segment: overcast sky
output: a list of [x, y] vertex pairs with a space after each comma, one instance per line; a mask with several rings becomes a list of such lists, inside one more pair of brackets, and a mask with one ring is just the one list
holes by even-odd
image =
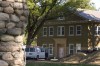
[[91, 2], [95, 3], [95, 6], [97, 9], [100, 8], [100, 0], [91, 0]]

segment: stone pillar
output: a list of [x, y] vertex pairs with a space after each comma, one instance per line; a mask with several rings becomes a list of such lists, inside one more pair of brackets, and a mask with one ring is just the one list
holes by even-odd
[[28, 13], [28, 9], [26, 5], [26, 0], [0, 0], [0, 66], [24, 66], [24, 59], [23, 57], [24, 53], [22, 49], [23, 40], [23, 36], [25, 27], [27, 20]]

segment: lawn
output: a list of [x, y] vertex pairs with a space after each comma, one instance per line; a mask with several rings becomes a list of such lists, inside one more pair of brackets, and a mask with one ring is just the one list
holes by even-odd
[[59, 63], [49, 63], [37, 62], [33, 62], [31, 63], [27, 63], [26, 66], [97, 66], [99, 65], [95, 65], [83, 64], [71, 64]]

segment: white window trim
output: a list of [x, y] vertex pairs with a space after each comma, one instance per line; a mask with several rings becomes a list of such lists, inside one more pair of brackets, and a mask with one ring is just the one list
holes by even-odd
[[[69, 44], [69, 55], [70, 53], [70, 45], [73, 45], [74, 46], [74, 44]], [[74, 52], [74, 47], [73, 49]]]
[[47, 36], [47, 29], [46, 31], [46, 35], [44, 35], [44, 28], [48, 29], [46, 28], [48, 27], [43, 27], [43, 36]]
[[65, 17], [58, 17], [58, 20], [65, 20]]
[[[96, 32], [100, 31], [98, 29], [100, 26], [97, 26], [95, 32]], [[95, 36], [100, 36], [99, 34], [95, 34]]]
[[[76, 43], [76, 46], [78, 45], [82, 46], [81, 45], [81, 43]], [[77, 52], [77, 47], [76, 48], [76, 54]], [[81, 48], [82, 48], [83, 47], [81, 47]], [[80, 50], [81, 50], [81, 49], [80, 48]]]
[[[76, 36], [81, 36], [82, 34], [82, 25], [76, 25]], [[77, 34], [77, 27], [80, 26], [81, 28], [80, 32], [81, 30], [81, 34]]]
[[[74, 26], [69, 26], [69, 36], [74, 36]], [[73, 27], [73, 34], [70, 34], [70, 27]]]
[[50, 45], [52, 45], [52, 54], [50, 54], [50, 48], [49, 51], [49, 55], [53, 55], [53, 45], [54, 44], [49, 44], [49, 49], [50, 47]]
[[[64, 36], [65, 34], [65, 26], [58, 26], [57, 29], [57, 36]], [[60, 31], [60, 35], [58, 35], [58, 27], [60, 27]], [[64, 35], [62, 35], [62, 29], [61, 28], [64, 27]]]
[[[53, 36], [54, 34], [54, 28], [55, 27], [51, 26], [49, 28], [49, 36]], [[50, 35], [50, 28], [53, 28], [53, 35]]]

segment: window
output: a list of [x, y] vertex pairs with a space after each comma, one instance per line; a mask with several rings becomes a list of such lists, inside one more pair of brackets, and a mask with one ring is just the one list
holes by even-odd
[[74, 26], [69, 26], [69, 36], [74, 36]]
[[43, 36], [47, 36], [47, 27], [43, 27]]
[[100, 35], [100, 26], [97, 26], [95, 29], [95, 35]]
[[65, 20], [65, 17], [58, 17], [58, 20]]
[[81, 44], [76, 44], [76, 53], [80, 51], [81, 49]]
[[82, 30], [82, 26], [81, 25], [77, 25], [76, 28], [76, 35], [81, 35]]
[[35, 52], [35, 48], [30, 48], [30, 52]]
[[49, 36], [53, 36], [54, 32], [54, 31], [53, 27], [49, 27]]
[[44, 48], [40, 48], [41, 50], [41, 52], [45, 52], [45, 49]]
[[74, 44], [69, 44], [69, 54], [74, 54]]
[[29, 48], [26, 48], [25, 51], [28, 52], [29, 52]]
[[57, 29], [57, 35], [60, 36], [64, 36], [64, 28], [65, 30], [64, 26], [58, 26]]
[[53, 44], [49, 44], [49, 55], [53, 55]]
[[42, 47], [46, 48], [47, 46], [47, 44], [43, 44]]

